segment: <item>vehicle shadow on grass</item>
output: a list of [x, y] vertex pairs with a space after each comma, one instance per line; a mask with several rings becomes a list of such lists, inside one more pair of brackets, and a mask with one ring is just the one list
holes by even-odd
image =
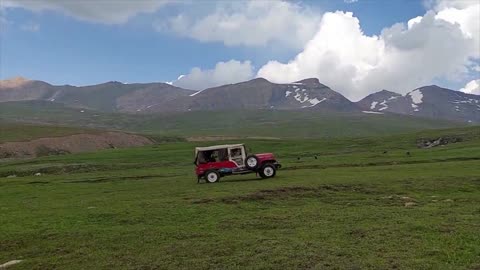
[[264, 181], [272, 181], [277, 179], [281, 177], [279, 177], [263, 179], [259, 177], [253, 177], [255, 178], [239, 179], [221, 179], [218, 183], [218, 184], [225, 183], [245, 182], [249, 182]]

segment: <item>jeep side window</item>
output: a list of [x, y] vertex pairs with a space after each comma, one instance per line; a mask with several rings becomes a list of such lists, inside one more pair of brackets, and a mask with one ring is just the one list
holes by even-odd
[[197, 160], [198, 164], [204, 164], [208, 162], [207, 159], [207, 157], [206, 152], [199, 152], [198, 155]]
[[199, 152], [197, 160], [198, 164], [203, 164], [213, 162], [228, 161], [228, 154], [227, 149], [218, 149], [220, 150], [215, 150]]
[[228, 161], [228, 153], [227, 149], [219, 149], [217, 153], [218, 161]]
[[232, 159], [234, 157], [238, 157], [242, 155], [242, 152], [240, 148], [233, 148], [235, 149], [231, 149], [231, 155]]
[[205, 152], [206, 154], [206, 161], [209, 162], [216, 162], [217, 153], [216, 155], [215, 151], [209, 151]]

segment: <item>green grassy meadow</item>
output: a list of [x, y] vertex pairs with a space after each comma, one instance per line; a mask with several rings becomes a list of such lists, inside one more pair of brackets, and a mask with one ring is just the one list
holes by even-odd
[[[0, 264], [12, 260], [24, 260], [10, 269], [480, 269], [480, 127], [440, 130], [391, 136], [333, 139], [245, 140], [253, 152], [273, 151], [283, 165], [276, 178], [261, 180], [254, 175], [225, 177], [217, 184], [197, 184], [193, 169], [193, 150], [195, 146], [215, 143], [174, 142], [139, 148], [106, 150], [98, 152], [0, 162]], [[426, 149], [416, 149], [416, 138], [458, 135], [462, 142]]]

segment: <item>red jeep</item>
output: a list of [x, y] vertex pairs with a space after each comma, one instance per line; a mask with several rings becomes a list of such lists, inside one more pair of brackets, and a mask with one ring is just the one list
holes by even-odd
[[194, 163], [196, 167], [195, 171], [199, 182], [202, 177], [209, 183], [213, 183], [218, 182], [221, 177], [229, 175], [255, 173], [259, 174], [263, 178], [275, 177], [276, 172], [281, 166], [276, 160], [274, 155], [271, 153], [266, 153], [251, 155], [247, 155], [244, 144], [237, 144], [233, 145], [221, 145], [206, 147], [195, 147], [195, 159]]

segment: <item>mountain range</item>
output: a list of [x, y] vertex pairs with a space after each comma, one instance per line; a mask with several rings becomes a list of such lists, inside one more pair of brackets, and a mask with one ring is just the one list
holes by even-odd
[[377, 113], [393, 113], [439, 119], [446, 119], [471, 123], [480, 123], [480, 95], [474, 95], [439, 87], [435, 85], [431, 85], [418, 88], [409, 92], [405, 95], [403, 95], [385, 90], [371, 94], [358, 102], [357, 105], [364, 110]]
[[106, 112], [142, 113], [149, 114], [171, 112], [202, 111], [247, 110], [303, 110], [337, 112], [359, 112], [377, 114], [391, 113], [438, 119], [445, 119], [463, 122], [480, 123], [480, 96], [474, 95], [439, 87], [434, 85], [421, 87], [403, 95], [385, 90], [371, 94], [357, 102], [352, 102], [337, 92], [313, 78], [285, 84], [272, 83], [265, 79], [259, 78], [244, 82], [220, 86], [198, 91], [184, 89], [165, 83], [137, 83], [127, 84], [119, 82], [109, 82], [90, 86], [52, 85], [42, 81], [30, 80], [22, 78], [15, 78], [7, 80], [0, 81], [0, 102], [38, 100], [64, 104], [65, 106]]

